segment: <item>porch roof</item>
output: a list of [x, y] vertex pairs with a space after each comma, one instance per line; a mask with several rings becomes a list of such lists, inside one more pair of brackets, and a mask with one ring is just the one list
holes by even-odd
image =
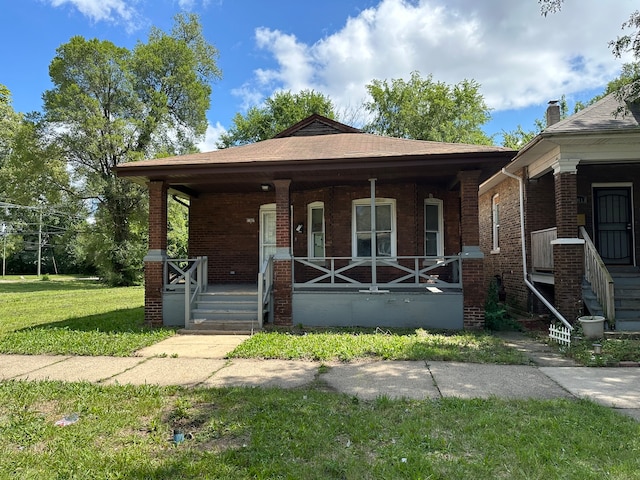
[[515, 156], [516, 151], [502, 147], [413, 140], [366, 134], [349, 127], [331, 134], [301, 134], [300, 130], [271, 139], [241, 146], [207, 152], [127, 163], [116, 167], [117, 174], [143, 184], [150, 180], [164, 180], [177, 190], [187, 191], [193, 194], [209, 191], [241, 191], [247, 189], [255, 190], [262, 183], [285, 178], [291, 179], [294, 185], [301, 186], [361, 182], [373, 177], [388, 181], [428, 181], [447, 184], [454, 182], [459, 170], [480, 170], [482, 179], [488, 178]]

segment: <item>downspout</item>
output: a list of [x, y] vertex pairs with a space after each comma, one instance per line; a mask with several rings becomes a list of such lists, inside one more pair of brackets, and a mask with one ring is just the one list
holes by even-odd
[[565, 325], [569, 330], [573, 330], [573, 327], [541, 293], [528, 279], [527, 264], [525, 234], [524, 211], [524, 200], [523, 179], [520, 177], [509, 172], [503, 167], [500, 172], [509, 177], [517, 180], [519, 184], [519, 207], [521, 231], [521, 248], [522, 254], [523, 280], [525, 284], [547, 308], [551, 311], [553, 315]]

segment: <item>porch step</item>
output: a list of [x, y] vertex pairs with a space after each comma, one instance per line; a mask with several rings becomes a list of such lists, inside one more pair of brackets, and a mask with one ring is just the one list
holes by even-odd
[[187, 331], [200, 331], [208, 333], [218, 332], [223, 333], [250, 333], [259, 329], [257, 291], [250, 287], [239, 286], [235, 287], [226, 286], [222, 289], [201, 293], [195, 301], [195, 307], [192, 311], [192, 320], [186, 326]]
[[250, 321], [252, 320], [257, 321], [257, 304], [255, 308], [251, 310], [229, 309], [222, 309], [218, 308], [212, 309], [193, 309], [192, 314], [193, 322], [205, 320], [219, 320], [240, 321], [245, 320]]
[[196, 320], [186, 329], [190, 332], [199, 332], [211, 334], [249, 334], [261, 330], [257, 321], [237, 320]]
[[612, 277], [614, 281], [616, 317], [616, 323], [615, 327], [616, 331], [640, 331], [640, 274], [637, 268], [631, 267], [626, 269], [611, 269]]

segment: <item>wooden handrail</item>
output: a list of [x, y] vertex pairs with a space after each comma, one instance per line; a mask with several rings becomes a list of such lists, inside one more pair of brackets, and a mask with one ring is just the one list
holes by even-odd
[[615, 322], [615, 311], [614, 282], [605, 264], [584, 227], [580, 227], [580, 233], [585, 242], [584, 262], [585, 278], [590, 285], [602, 307], [605, 318], [612, 324]]

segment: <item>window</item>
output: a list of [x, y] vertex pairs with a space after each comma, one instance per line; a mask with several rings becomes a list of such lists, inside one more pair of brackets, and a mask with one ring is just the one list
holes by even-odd
[[439, 199], [429, 198], [425, 200], [425, 256], [444, 256], [443, 224], [443, 202]]
[[500, 248], [499, 241], [499, 229], [500, 225], [499, 208], [499, 194], [495, 194], [492, 198], [492, 251], [499, 252]]
[[324, 211], [324, 202], [315, 202], [308, 205], [308, 258], [321, 258], [325, 257], [325, 234]]
[[[376, 256], [385, 257], [396, 257], [396, 217], [395, 200], [380, 198], [376, 200], [375, 208], [376, 222]], [[360, 258], [371, 257], [372, 240], [371, 217], [371, 199], [360, 199], [353, 202], [352, 252], [353, 257]]]

